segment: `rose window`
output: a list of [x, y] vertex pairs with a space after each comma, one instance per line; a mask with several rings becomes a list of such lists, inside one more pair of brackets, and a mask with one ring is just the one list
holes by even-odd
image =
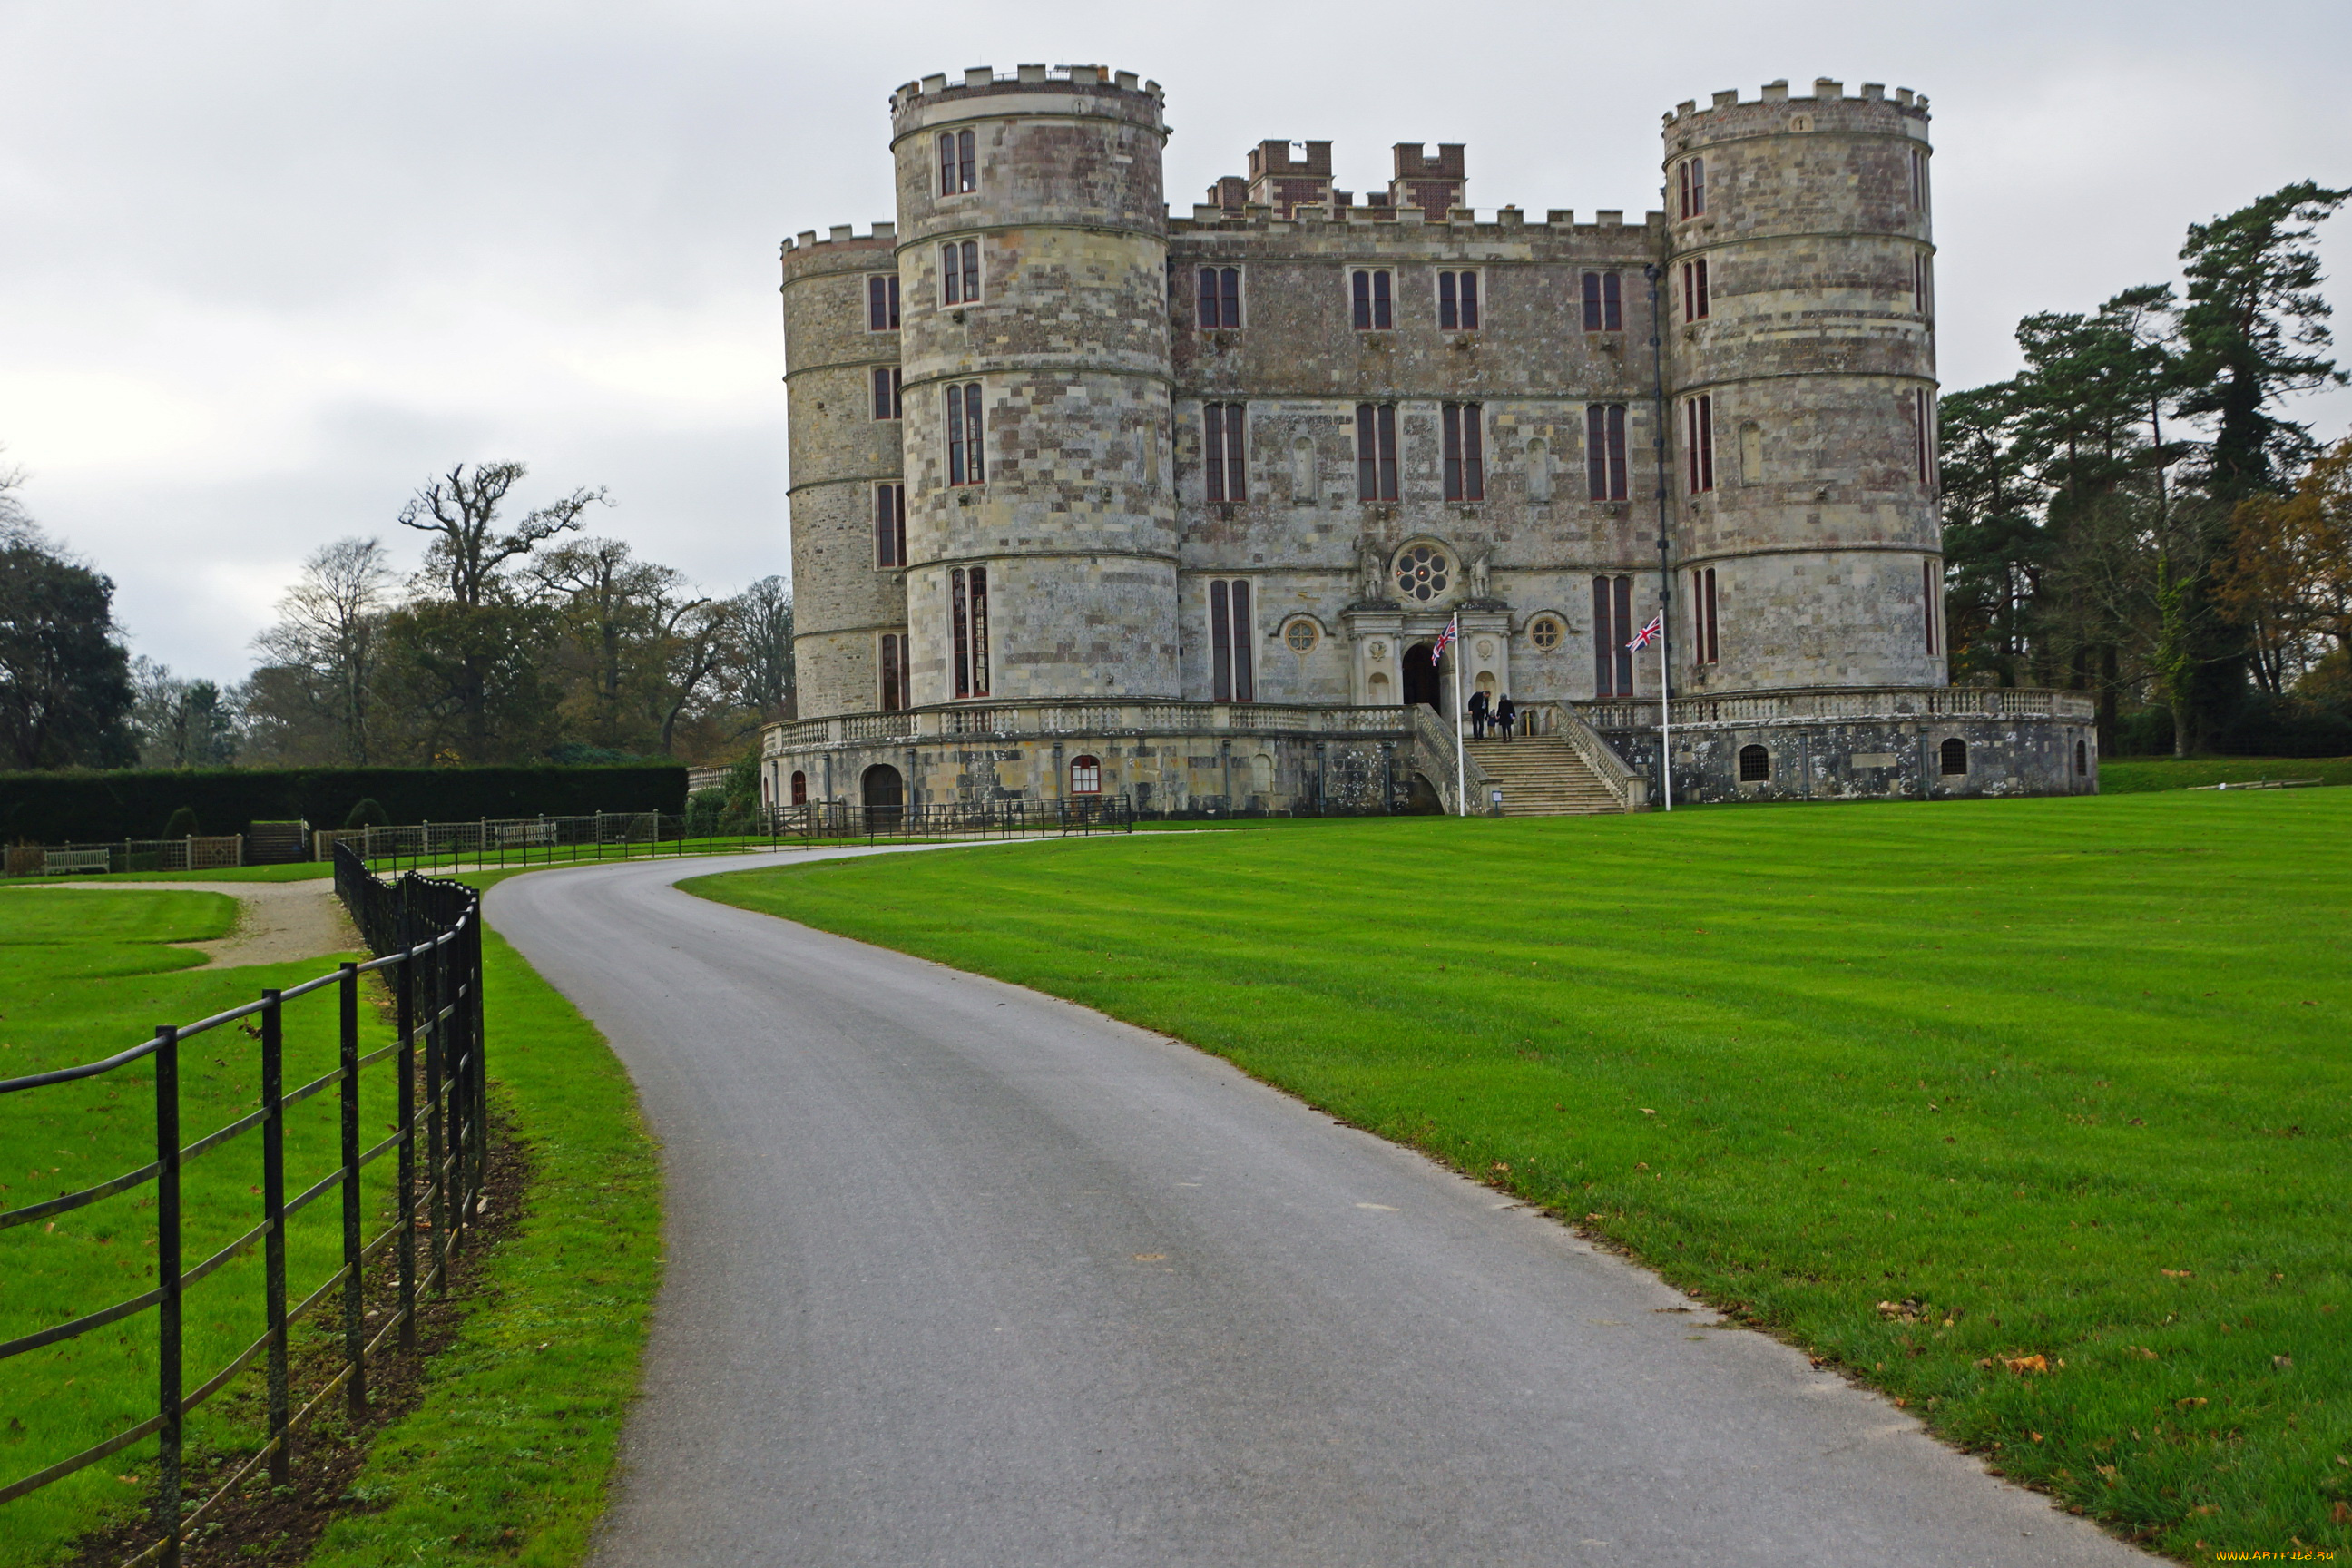
[[1298, 618], [1291, 622], [1285, 631], [1284, 641], [1295, 653], [1305, 654], [1310, 652], [1317, 646], [1319, 632], [1313, 622]]
[[1549, 651], [1560, 643], [1562, 633], [1559, 622], [1549, 616], [1537, 618], [1530, 628], [1531, 640], [1538, 649]]
[[1417, 544], [1403, 552], [1398, 559], [1395, 574], [1399, 588], [1406, 598], [1423, 602], [1433, 600], [1444, 592], [1449, 584], [1452, 563], [1446, 553], [1435, 545]]

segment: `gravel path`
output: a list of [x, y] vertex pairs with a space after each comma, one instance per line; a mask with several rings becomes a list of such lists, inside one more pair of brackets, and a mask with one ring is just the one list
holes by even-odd
[[284, 882], [213, 881], [64, 881], [26, 886], [123, 890], [207, 891], [229, 895], [238, 901], [238, 921], [228, 935], [215, 940], [172, 944], [206, 954], [211, 967], [270, 964], [361, 950], [362, 941], [333, 889], [331, 878]]

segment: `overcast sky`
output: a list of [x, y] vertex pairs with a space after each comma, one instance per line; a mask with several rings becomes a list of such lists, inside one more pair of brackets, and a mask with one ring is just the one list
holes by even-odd
[[[131, 647], [185, 673], [234, 680], [305, 553], [336, 536], [375, 533], [416, 554], [394, 518], [412, 488], [457, 460], [525, 459], [529, 502], [602, 484], [616, 504], [591, 523], [722, 592], [788, 568], [776, 247], [788, 233], [891, 216], [886, 95], [908, 79], [981, 64], [1102, 62], [1164, 82], [1171, 126], [1167, 187], [1180, 212], [1261, 138], [1332, 139], [1342, 187], [1381, 188], [1393, 142], [1466, 142], [1475, 206], [1656, 207], [1659, 115], [1681, 100], [1822, 76], [1913, 87], [1933, 100], [1943, 380], [1957, 388], [2010, 374], [2014, 321], [2030, 310], [2089, 308], [2124, 286], [2173, 277], [2183, 228], [2298, 178], [2352, 184], [2352, 5], [2312, 0], [1939, 5], [1683, 0], [1671, 6], [1357, 0], [1348, 5], [845, 3], [284, 4], [0, 1], [0, 460], [29, 470], [26, 500], [47, 528], [113, 575]], [[2352, 219], [2322, 231], [2333, 299], [2352, 299]], [[2305, 409], [2328, 437], [2352, 425], [2352, 396], [2330, 395]]]

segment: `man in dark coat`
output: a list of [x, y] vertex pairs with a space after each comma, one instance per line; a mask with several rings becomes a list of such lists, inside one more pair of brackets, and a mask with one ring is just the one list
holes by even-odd
[[1474, 739], [1484, 739], [1489, 713], [1489, 697], [1483, 689], [1473, 692], [1467, 702], [1467, 711], [1472, 723]]

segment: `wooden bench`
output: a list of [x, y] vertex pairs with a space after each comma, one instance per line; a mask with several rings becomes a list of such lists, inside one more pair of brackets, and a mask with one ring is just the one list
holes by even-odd
[[43, 875], [91, 873], [105, 874], [110, 871], [110, 852], [105, 849], [68, 850], [49, 849], [44, 851]]

